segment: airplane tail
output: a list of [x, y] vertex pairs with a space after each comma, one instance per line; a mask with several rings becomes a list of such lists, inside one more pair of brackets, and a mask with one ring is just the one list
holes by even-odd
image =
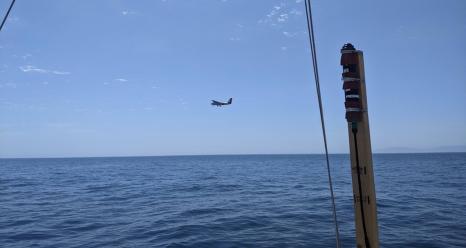
[[228, 102], [228, 104], [231, 104], [232, 102], [232, 98], [230, 98]]

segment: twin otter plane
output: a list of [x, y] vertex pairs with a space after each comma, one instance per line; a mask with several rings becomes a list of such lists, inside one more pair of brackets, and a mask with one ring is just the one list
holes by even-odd
[[211, 105], [219, 107], [226, 105], [230, 105], [232, 102], [232, 98], [231, 98], [227, 101], [229, 102], [221, 102], [214, 100], [212, 100]]

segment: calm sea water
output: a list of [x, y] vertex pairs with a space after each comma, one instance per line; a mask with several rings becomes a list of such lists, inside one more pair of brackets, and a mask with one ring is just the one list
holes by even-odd
[[[335, 241], [327, 179], [323, 155], [254, 155], [250, 156], [194, 156], [170, 157], [90, 158], [50, 159], [0, 159], [0, 246], [5, 247], [334, 247]], [[387, 154], [374, 156], [381, 247], [466, 247], [466, 153], [446, 154]], [[332, 155], [331, 158], [343, 247], [354, 247], [353, 202], [348, 155]]]

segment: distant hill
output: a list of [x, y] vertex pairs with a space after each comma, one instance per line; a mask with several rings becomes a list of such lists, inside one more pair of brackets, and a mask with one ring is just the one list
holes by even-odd
[[466, 145], [461, 145], [459, 146], [443, 146], [428, 148], [422, 148], [402, 147], [393, 147], [378, 149], [374, 149], [374, 153], [418, 153], [439, 152], [466, 152]]

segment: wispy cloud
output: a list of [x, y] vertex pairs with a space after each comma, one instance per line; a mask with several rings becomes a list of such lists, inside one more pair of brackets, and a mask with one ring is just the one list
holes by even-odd
[[130, 10], [125, 10], [120, 13], [124, 16], [133, 15], [137, 14], [137, 12]]
[[289, 17], [288, 18], [288, 14], [284, 13], [285, 14], [280, 14], [277, 19], [278, 22], [283, 22], [287, 21]]
[[42, 111], [47, 110], [47, 107], [42, 104], [39, 103], [33, 104], [18, 103], [6, 101], [1, 101], [0, 103], [0, 107], [1, 109], [12, 110], [23, 110], [38, 111]]
[[46, 74], [64, 75], [68, 75], [71, 74], [70, 72], [53, 70], [43, 69], [37, 67], [32, 65], [28, 65], [24, 66], [20, 66], [19, 69], [24, 72], [26, 73], [30, 72], [34, 72]]
[[[286, 2], [281, 2], [281, 3], [272, 7], [270, 11], [266, 14], [266, 16], [258, 21], [258, 23], [264, 24], [268, 24], [272, 26], [277, 26], [282, 25], [287, 22], [288, 22], [291, 17], [298, 16], [302, 15], [302, 12], [294, 8], [290, 8], [289, 4]], [[302, 1], [297, 1], [295, 2], [299, 4]]]
[[236, 23], [232, 29], [229, 37], [228, 40], [233, 42], [237, 42], [242, 40], [242, 35], [243, 37], [245, 27], [244, 25], [240, 23]]
[[20, 21], [19, 17], [15, 16], [12, 16], [8, 18], [7, 21], [13, 23], [19, 22]]
[[57, 71], [51, 71], [51, 73], [58, 75], [69, 75], [70, 73], [71, 72]]
[[30, 57], [32, 57], [32, 54], [27, 53], [27, 54], [21, 56], [22, 59], [26, 60]]
[[305, 31], [295, 32], [283, 31], [282, 34], [287, 37], [290, 38], [292, 38], [302, 34], [307, 34], [307, 32]]
[[282, 4], [274, 6], [273, 7], [269, 13], [268, 14], [267, 13], [265, 18], [259, 20], [259, 23], [266, 23], [270, 24], [274, 26], [276, 25], [276, 16], [279, 15], [280, 11], [283, 7], [284, 3], [280, 3]]
[[230, 37], [229, 40], [235, 42], [235, 41], [239, 41], [242, 39], [238, 37]]
[[115, 81], [122, 82], [128, 82], [128, 80], [123, 78], [116, 78]]
[[181, 105], [188, 105], [188, 102], [183, 99], [184, 98], [179, 97], [179, 99], [178, 99]]
[[282, 32], [283, 34], [284, 35], [287, 37], [294, 37], [294, 34], [286, 31]]
[[34, 66], [28, 65], [26, 66], [21, 66], [20, 69], [21, 70], [24, 72], [33, 72], [44, 73], [48, 73], [48, 71], [44, 69], [41, 69]]
[[16, 83], [8, 82], [6, 83], [0, 83], [0, 88], [16, 88], [17, 86], [17, 84]]
[[295, 16], [299, 16], [303, 14], [303, 12], [296, 9], [291, 9], [289, 12], [290, 15]]

